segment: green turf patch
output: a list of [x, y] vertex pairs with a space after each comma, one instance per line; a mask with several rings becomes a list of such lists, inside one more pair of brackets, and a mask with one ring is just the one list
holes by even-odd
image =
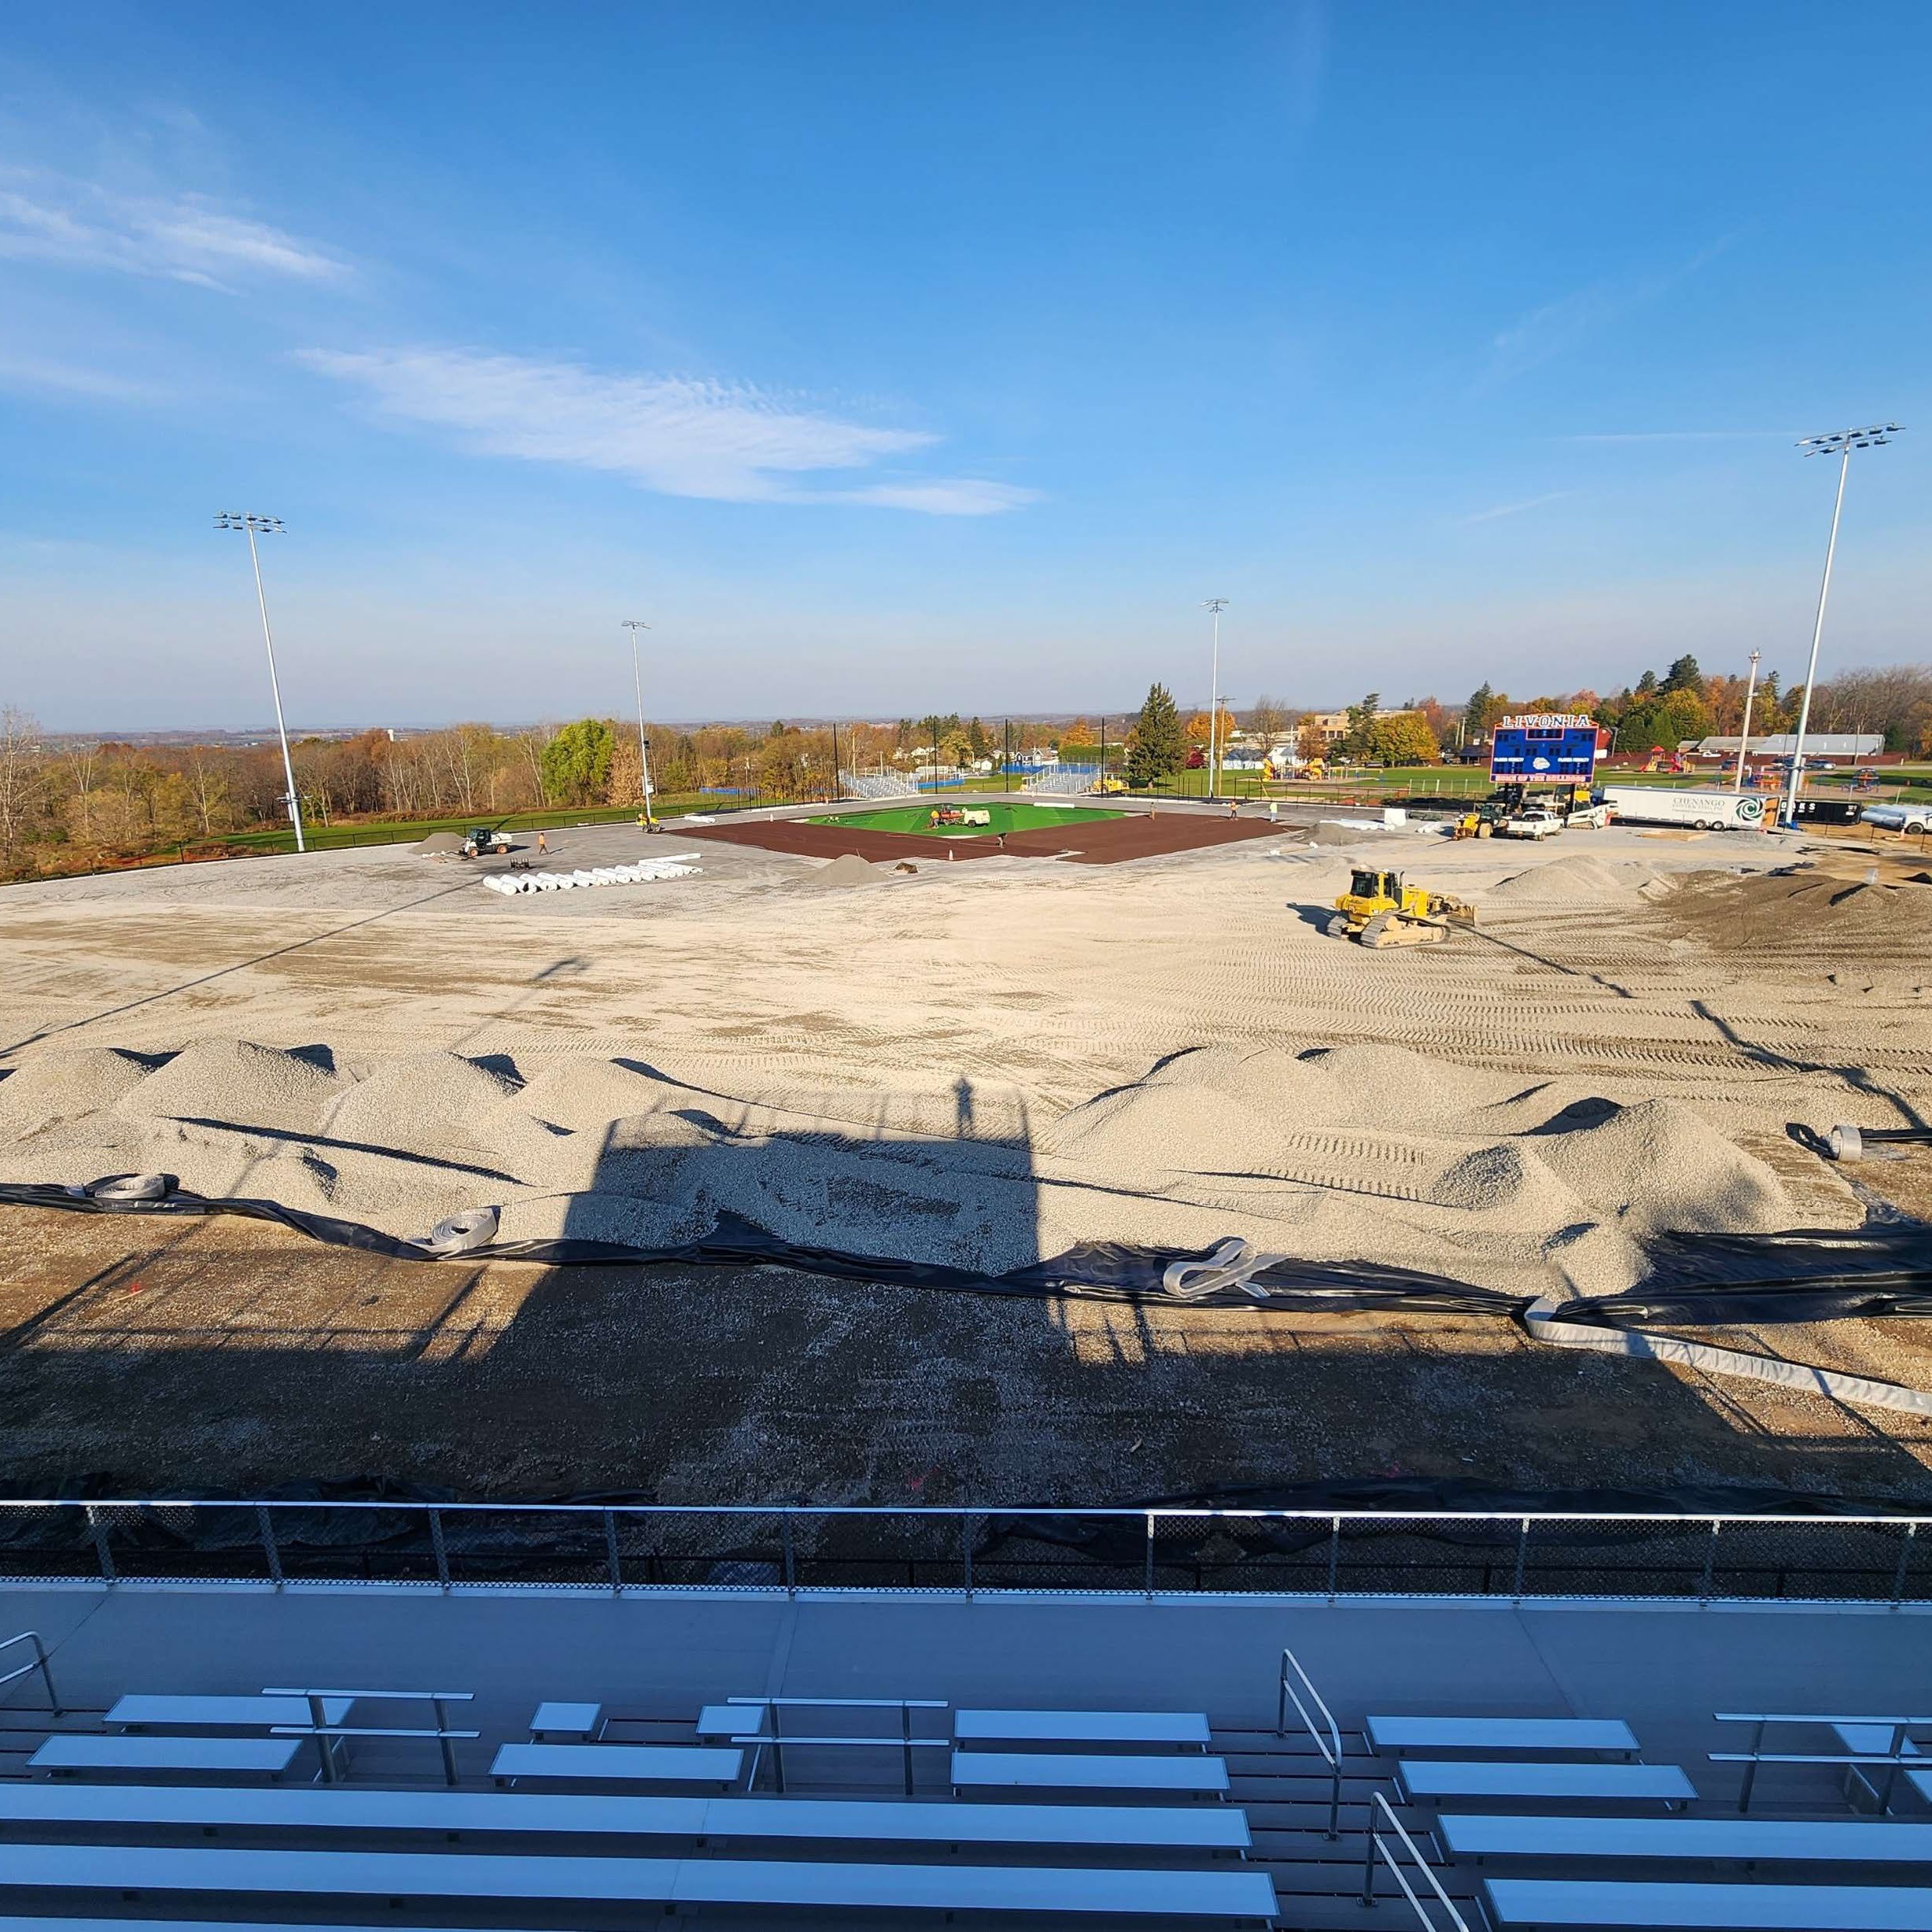
[[[813, 818], [808, 822], [857, 830], [954, 838], [989, 836], [1046, 827], [1064, 828], [1072, 822], [1124, 817], [1126, 814], [1116, 810], [1080, 807], [1057, 808], [1028, 804], [976, 803], [969, 794], [920, 804]], [[987, 814], [989, 823], [934, 825], [934, 813], [949, 808]]]

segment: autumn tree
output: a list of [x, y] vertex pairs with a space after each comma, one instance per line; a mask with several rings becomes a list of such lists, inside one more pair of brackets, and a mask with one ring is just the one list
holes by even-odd
[[1426, 717], [1418, 711], [1408, 711], [1373, 719], [1368, 729], [1368, 754], [1390, 767], [1437, 763], [1440, 755], [1438, 741]]
[[607, 792], [616, 740], [612, 726], [606, 720], [587, 718], [562, 728], [542, 750], [541, 765], [545, 794], [552, 803], [581, 806], [603, 798]]

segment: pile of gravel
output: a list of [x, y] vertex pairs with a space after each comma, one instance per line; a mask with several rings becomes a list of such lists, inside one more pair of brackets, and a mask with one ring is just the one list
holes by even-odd
[[331, 1106], [349, 1085], [330, 1068], [326, 1055], [312, 1056], [234, 1039], [215, 1039], [199, 1042], [183, 1049], [123, 1096], [116, 1109], [124, 1118], [215, 1120], [299, 1132], [320, 1131]]
[[0, 1084], [0, 1136], [21, 1138], [52, 1122], [109, 1110], [150, 1075], [153, 1063], [137, 1055], [114, 1049], [91, 1048], [45, 1053], [9, 1073]]

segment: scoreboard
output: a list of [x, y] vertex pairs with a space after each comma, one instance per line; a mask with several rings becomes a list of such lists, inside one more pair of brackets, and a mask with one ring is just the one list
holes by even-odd
[[1531, 714], [1504, 719], [1494, 730], [1490, 767], [1491, 782], [1500, 784], [1545, 782], [1588, 786], [1593, 780], [1599, 740], [1596, 722], [1587, 716], [1572, 714]]

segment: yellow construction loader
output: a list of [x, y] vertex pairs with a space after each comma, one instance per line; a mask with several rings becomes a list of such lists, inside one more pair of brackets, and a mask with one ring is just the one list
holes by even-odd
[[1354, 939], [1372, 948], [1438, 943], [1447, 938], [1452, 925], [1475, 925], [1478, 918], [1474, 907], [1418, 885], [1408, 884], [1398, 872], [1358, 868], [1352, 870], [1350, 889], [1334, 901], [1337, 914], [1326, 929], [1330, 936]]

